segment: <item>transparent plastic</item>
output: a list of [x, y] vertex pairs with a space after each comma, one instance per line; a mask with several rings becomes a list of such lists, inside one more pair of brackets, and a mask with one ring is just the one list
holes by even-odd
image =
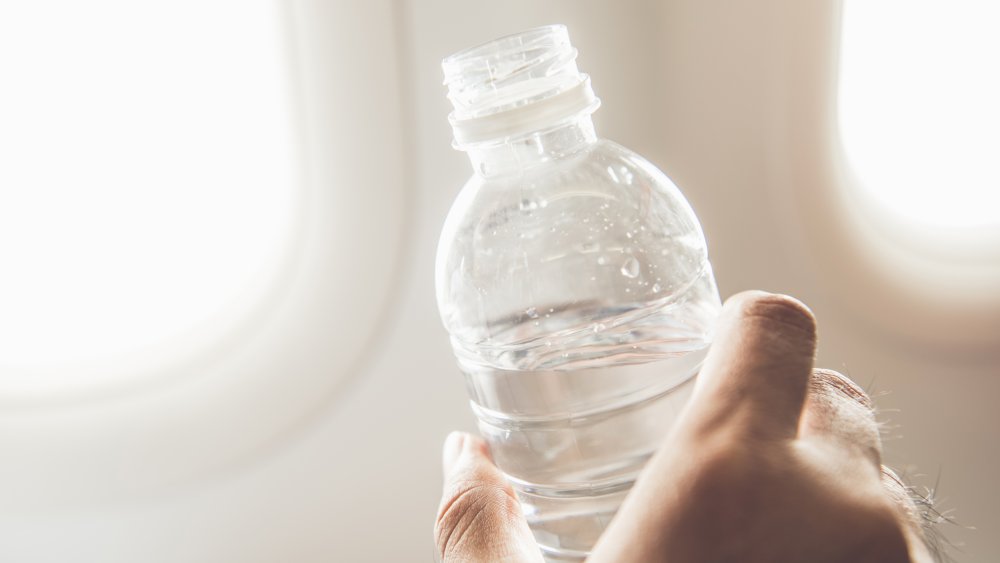
[[[590, 87], [588, 78], [576, 70], [575, 55], [563, 26], [550, 26], [511, 36], [454, 55], [443, 63], [455, 110], [451, 117], [457, 140], [464, 120], [488, 118], [516, 122], [525, 132], [455, 145], [469, 153], [475, 172], [460, 193], [446, 220], [438, 249], [436, 272], [438, 306], [470, 395], [472, 408], [497, 464], [514, 486], [538, 543], [548, 560], [585, 559], [651, 454], [657, 449], [690, 393], [695, 376], [707, 352], [720, 302], [700, 225], [682, 194], [661, 171], [628, 149], [596, 137], [590, 115], [598, 104], [557, 100], [562, 93]], [[528, 111], [529, 120], [515, 114], [543, 100], [550, 104], [547, 121]]]

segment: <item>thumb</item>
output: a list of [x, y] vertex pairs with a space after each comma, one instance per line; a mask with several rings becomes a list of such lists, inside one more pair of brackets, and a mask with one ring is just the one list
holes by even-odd
[[796, 438], [801, 414], [807, 395], [816, 347], [816, 321], [806, 306], [791, 297], [760, 292], [743, 292], [727, 300], [720, 315], [716, 338], [701, 370], [686, 421], [689, 427], [710, 433], [722, 426], [737, 429], [744, 435], [785, 439]]
[[438, 554], [442, 562], [460, 561], [465, 562], [505, 561], [510, 562], [542, 562], [542, 556], [529, 529], [516, 496], [502, 474], [492, 462], [485, 441], [466, 433], [454, 432], [448, 436], [444, 446], [443, 461], [445, 476], [444, 491], [438, 512], [434, 532]]

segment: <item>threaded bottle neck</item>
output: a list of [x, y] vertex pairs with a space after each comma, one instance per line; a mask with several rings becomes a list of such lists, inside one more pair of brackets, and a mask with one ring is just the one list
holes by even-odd
[[456, 148], [467, 150], [474, 145], [508, 143], [525, 136], [560, 127], [594, 111], [600, 105], [591, 88], [589, 77], [578, 70], [576, 64], [577, 51], [570, 42], [567, 29], [561, 24], [534, 29], [508, 36], [456, 53], [442, 62], [449, 97], [455, 109], [448, 118], [453, 127]]

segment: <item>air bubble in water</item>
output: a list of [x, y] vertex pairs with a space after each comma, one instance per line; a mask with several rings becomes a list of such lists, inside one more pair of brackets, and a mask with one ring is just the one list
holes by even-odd
[[630, 278], [635, 278], [639, 275], [640, 267], [638, 260], [633, 256], [629, 256], [622, 265], [620, 270], [623, 276]]

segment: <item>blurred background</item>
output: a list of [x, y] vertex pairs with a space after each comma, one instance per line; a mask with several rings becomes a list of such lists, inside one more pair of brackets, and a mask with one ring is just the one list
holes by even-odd
[[1000, 11], [993, 3], [830, 0], [550, 2], [178, 0], [160, 3], [64, 1], [0, 4], [0, 560], [13, 562], [432, 561], [431, 530], [440, 487], [440, 445], [449, 430], [475, 428], [434, 300], [433, 265], [438, 232], [452, 200], [471, 171], [466, 156], [453, 150], [439, 61], [454, 51], [529, 27], [564, 22], [604, 105], [594, 116], [599, 134], [628, 146], [663, 168], [686, 194], [702, 222], [723, 297], [751, 287], [792, 294], [810, 304], [820, 321], [819, 364], [846, 373], [873, 393], [884, 422], [887, 460], [955, 522], [940, 526], [957, 561], [988, 562], [1000, 557], [997, 472], [1000, 381], [1000, 80]]

